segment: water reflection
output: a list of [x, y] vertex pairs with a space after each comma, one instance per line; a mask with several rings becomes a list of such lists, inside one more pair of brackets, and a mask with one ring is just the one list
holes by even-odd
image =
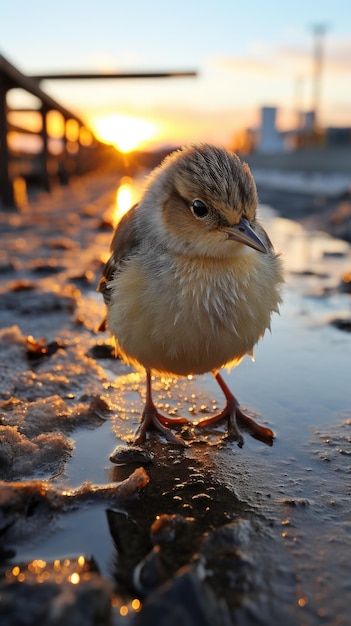
[[[263, 206], [262, 211], [263, 220], [278, 252], [282, 254], [286, 271], [287, 284], [294, 294], [314, 298], [314, 306], [307, 300], [302, 301], [302, 306], [308, 313], [305, 318], [308, 325], [318, 316], [320, 321], [325, 324], [332, 321], [332, 315], [340, 315], [342, 320], [346, 315], [346, 322], [351, 316], [350, 280], [351, 256], [351, 248], [348, 242], [331, 237], [328, 233], [317, 231], [308, 231], [300, 224], [291, 220], [278, 217], [275, 211], [269, 207]], [[284, 307], [290, 308], [288, 300]]]
[[284, 218], [280, 218], [274, 210], [267, 206], [262, 206], [261, 211], [262, 217], [274, 244], [275, 249], [282, 253], [285, 267], [288, 272], [305, 272], [326, 273], [333, 275], [335, 279], [339, 280], [342, 273], [350, 269], [351, 261], [350, 245], [345, 241], [336, 239], [321, 231], [308, 231], [300, 223]]
[[132, 178], [125, 175], [121, 180], [118, 188], [116, 193], [115, 208], [113, 218], [113, 223], [115, 227], [122, 218], [136, 202], [138, 194], [136, 187]]

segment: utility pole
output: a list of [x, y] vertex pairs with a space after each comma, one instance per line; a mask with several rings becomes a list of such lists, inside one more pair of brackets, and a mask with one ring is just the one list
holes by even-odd
[[314, 52], [313, 57], [314, 61], [312, 83], [312, 110], [314, 114], [314, 127], [317, 131], [319, 124], [320, 105], [321, 97], [321, 81], [324, 56], [324, 38], [327, 28], [327, 24], [316, 24], [312, 26], [314, 37]]
[[303, 97], [304, 77], [300, 74], [295, 77], [294, 84], [293, 108], [296, 118], [296, 128], [301, 129], [303, 121], [302, 118], [302, 112], [304, 108], [303, 105]]

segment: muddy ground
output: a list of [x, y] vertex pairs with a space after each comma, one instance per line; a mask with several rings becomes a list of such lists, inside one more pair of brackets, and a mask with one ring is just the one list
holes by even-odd
[[[349, 476], [351, 470], [350, 335], [330, 323], [350, 318], [347, 272], [351, 270], [349, 244], [311, 233], [299, 225], [262, 209], [277, 249], [282, 251], [288, 272], [284, 308], [256, 353], [256, 364], [246, 361], [227, 377], [247, 410], [277, 433], [272, 448], [245, 435], [244, 449], [227, 440], [221, 428], [199, 435], [192, 428], [182, 434], [190, 444], [184, 449], [167, 443], [153, 433], [142, 449], [131, 454], [129, 444], [139, 420], [144, 396], [144, 377], [114, 358], [110, 337], [96, 330], [105, 312], [96, 287], [101, 269], [108, 255], [119, 178], [111, 173], [82, 178], [15, 211], [1, 212], [0, 287], [0, 541], [0, 616], [2, 625], [66, 624], [198, 625], [349, 624], [349, 559], [351, 543]], [[191, 380], [164, 379], [155, 381], [157, 405], [165, 412], [198, 416], [213, 411], [224, 402], [210, 375]]]

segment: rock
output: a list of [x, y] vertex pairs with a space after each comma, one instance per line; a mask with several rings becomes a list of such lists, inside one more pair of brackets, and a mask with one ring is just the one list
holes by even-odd
[[34, 259], [30, 265], [31, 270], [37, 274], [44, 276], [48, 276], [52, 274], [57, 274], [64, 271], [65, 267], [63, 265], [59, 265], [55, 259]]
[[74, 275], [70, 276], [70, 280], [74, 283], [83, 288], [86, 287], [91, 287], [92, 284], [95, 278], [95, 277], [94, 273], [90, 270], [85, 270], [85, 271], [79, 274]]
[[118, 465], [137, 464], [146, 465], [152, 463], [154, 457], [152, 453], [145, 449], [139, 446], [133, 446], [127, 447], [122, 445], [118, 445], [111, 454], [109, 458], [111, 462]]
[[346, 332], [351, 332], [351, 319], [335, 318], [330, 323], [338, 329], [343, 331]]
[[43, 314], [43, 310], [48, 315], [54, 312], [61, 312], [72, 313], [76, 307], [76, 299], [70, 295], [57, 294], [53, 291], [45, 291], [37, 289], [35, 284], [28, 281], [18, 281], [5, 293], [1, 294], [2, 306], [2, 310], [11, 311], [16, 313], [16, 317], [19, 315], [38, 316]]
[[195, 518], [185, 518], [178, 514], [169, 515], [163, 514], [158, 516], [151, 526], [150, 532], [153, 548], [145, 558], [135, 569], [133, 578], [134, 584], [138, 592], [147, 595], [154, 589], [158, 587], [171, 578], [177, 570], [193, 559], [193, 539], [195, 535]]
[[194, 573], [187, 568], [177, 575], [173, 583], [165, 585], [145, 601], [141, 611], [131, 618], [130, 626], [203, 626], [226, 626], [232, 623], [229, 618], [225, 602], [219, 604], [209, 589], [202, 585]]
[[36, 560], [20, 566], [13, 566], [6, 575], [5, 582], [0, 585], [1, 602], [0, 607], [0, 621], [2, 626], [36, 625], [55, 626], [97, 626], [110, 624], [112, 591], [111, 586], [95, 569], [94, 563], [88, 561], [80, 555], [77, 559], [56, 560], [49, 564], [41, 560]]
[[205, 537], [201, 549], [201, 553], [208, 557], [218, 556], [219, 555], [226, 552], [231, 552], [239, 548], [247, 548], [250, 540], [250, 535], [253, 530], [249, 520], [244, 520], [238, 519], [231, 523], [216, 529]]
[[115, 351], [115, 347], [110, 344], [97, 344], [92, 347], [88, 350], [88, 355], [96, 359], [111, 359], [115, 360], [116, 358]]
[[28, 334], [27, 338], [27, 348], [26, 352], [28, 360], [34, 363], [38, 361], [42, 358], [51, 356], [56, 353], [60, 349], [65, 349], [64, 343], [55, 340], [48, 343], [42, 338], [38, 340], [34, 339], [34, 337]]

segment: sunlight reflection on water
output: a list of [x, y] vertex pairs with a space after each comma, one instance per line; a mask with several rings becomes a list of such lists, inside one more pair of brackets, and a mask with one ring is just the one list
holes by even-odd
[[133, 179], [128, 176], [123, 176], [116, 192], [116, 199], [114, 212], [113, 217], [113, 223], [115, 227], [122, 218], [137, 201], [138, 193], [136, 185], [134, 183]]

